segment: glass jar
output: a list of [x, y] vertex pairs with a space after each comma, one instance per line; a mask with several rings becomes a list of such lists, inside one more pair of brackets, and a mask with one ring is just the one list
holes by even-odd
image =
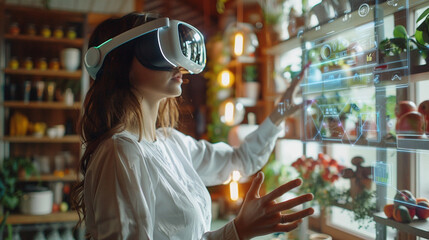
[[51, 33], [52, 35], [50, 27], [48, 25], [44, 25], [41, 30], [41, 35], [46, 38], [47, 38], [51, 37]]
[[67, 38], [71, 39], [75, 39], [77, 37], [77, 33], [74, 27], [69, 27], [67, 33]]
[[49, 69], [54, 70], [59, 70], [60, 68], [60, 63], [58, 59], [56, 58], [54, 58], [50, 60], [49, 65]]
[[12, 22], [9, 27], [9, 33], [13, 35], [18, 35], [20, 33], [20, 29], [18, 23], [16, 22]]
[[42, 57], [43, 58], [39, 58], [36, 65], [37, 67], [37, 69], [42, 70], [46, 70], [48, 66], [46, 58]]
[[64, 34], [63, 28], [61, 26], [57, 26], [55, 29], [53, 34], [55, 38], [63, 38]]
[[24, 62], [24, 68], [27, 70], [32, 70], [33, 68], [33, 62], [31, 57], [27, 57]]
[[17, 58], [16, 57], [12, 57], [9, 63], [9, 67], [14, 70], [18, 69], [19, 67], [19, 62]]
[[27, 27], [27, 34], [31, 36], [35, 36], [36, 34], [36, 28], [34, 24], [29, 24]]

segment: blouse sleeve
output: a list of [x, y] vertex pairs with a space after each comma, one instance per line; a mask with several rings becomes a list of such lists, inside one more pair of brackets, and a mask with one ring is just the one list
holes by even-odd
[[243, 142], [238, 148], [234, 148], [227, 144], [222, 142], [213, 144], [203, 140], [198, 141], [175, 130], [175, 138], [183, 148], [182, 150], [190, 155], [191, 160], [194, 167], [206, 186], [218, 185], [226, 181], [230, 175], [232, 171], [237, 170], [244, 176], [250, 176], [262, 168], [266, 163], [275, 145], [275, 142], [282, 128], [273, 124], [268, 117], [256, 130], [247, 136]]
[[153, 239], [154, 219], [155, 215], [154, 211], [156, 198], [154, 194], [155, 177], [151, 176], [151, 167], [143, 157], [141, 149], [136, 143], [129, 139], [125, 138], [113, 137], [113, 139], [107, 140], [99, 149], [92, 160], [91, 165], [85, 179], [85, 194], [89, 194], [90, 199], [89, 203], [94, 212], [94, 221], [95, 226], [87, 226], [94, 228], [98, 239]]

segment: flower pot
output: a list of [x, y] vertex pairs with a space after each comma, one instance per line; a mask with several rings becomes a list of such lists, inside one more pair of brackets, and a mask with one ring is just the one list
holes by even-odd
[[416, 66], [423, 65], [426, 63], [420, 54], [418, 49], [414, 49], [410, 51], [410, 54], [409, 61], [406, 61], [407, 57], [408, 57], [407, 52], [403, 52], [399, 54], [401, 61], [402, 59], [402, 66], [406, 66], [410, 65], [411, 66]]
[[256, 102], [258, 100], [259, 96], [259, 90], [260, 86], [259, 82], [245, 82], [243, 85], [243, 97], [252, 99], [253, 100]]

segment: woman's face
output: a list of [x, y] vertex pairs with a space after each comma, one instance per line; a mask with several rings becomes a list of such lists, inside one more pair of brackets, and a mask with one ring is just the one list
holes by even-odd
[[177, 67], [171, 71], [162, 71], [152, 70], [145, 67], [134, 57], [131, 68], [130, 73], [130, 81], [133, 86], [141, 96], [147, 99], [158, 100], [169, 97], [175, 97], [180, 96], [182, 92], [181, 85], [183, 81], [182, 78], [182, 74]]

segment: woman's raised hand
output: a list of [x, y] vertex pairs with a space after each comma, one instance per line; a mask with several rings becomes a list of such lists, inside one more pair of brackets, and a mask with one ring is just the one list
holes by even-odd
[[282, 213], [282, 211], [287, 210], [304, 203], [313, 200], [313, 194], [305, 194], [295, 198], [282, 202], [276, 202], [275, 199], [276, 199], [292, 189], [301, 185], [303, 180], [299, 179], [295, 179], [277, 188], [265, 196], [259, 197], [259, 191], [264, 179], [263, 173], [259, 172], [253, 181], [240, 210], [238, 215], [234, 221], [240, 240], [246, 240], [251, 238], [276, 232], [288, 232], [296, 228], [303, 218], [314, 213], [313, 208], [308, 208], [294, 213], [288, 214]]
[[277, 105], [274, 109], [270, 116], [272, 122], [277, 125], [286, 117], [291, 115], [295, 112], [300, 108], [302, 104], [295, 105], [294, 102], [293, 96], [296, 88], [304, 77], [305, 70], [308, 68], [311, 63], [312, 62], [308, 62], [301, 71], [299, 75], [293, 79], [291, 83], [280, 99]]

